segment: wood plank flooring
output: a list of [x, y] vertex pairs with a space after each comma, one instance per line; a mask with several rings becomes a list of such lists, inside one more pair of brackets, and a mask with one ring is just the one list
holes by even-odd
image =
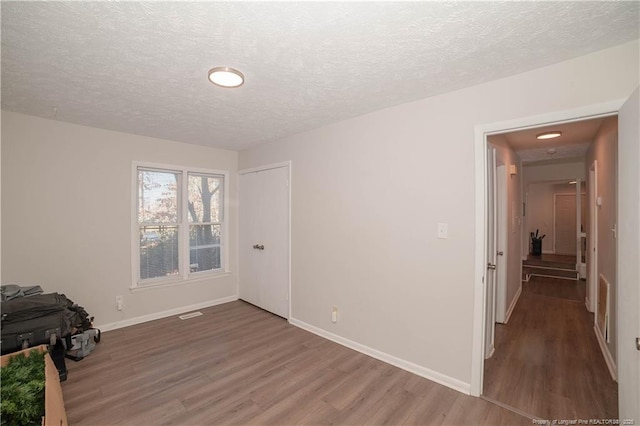
[[364, 425], [531, 425], [531, 420], [479, 398], [468, 396], [359, 353], [290, 325], [284, 320], [241, 301], [201, 310], [203, 316], [183, 321], [173, 317], [105, 333], [96, 350], [81, 362], [67, 361], [69, 375], [62, 387], [70, 425], [191, 425], [254, 424], [277, 425], [309, 424]]
[[585, 282], [537, 277], [532, 277], [530, 282], [524, 283], [521, 297], [507, 325], [496, 324], [495, 351], [493, 357], [485, 361], [484, 395], [543, 419], [601, 419], [618, 418], [617, 383], [611, 378], [596, 339], [593, 328], [593, 315], [587, 312], [584, 304]]

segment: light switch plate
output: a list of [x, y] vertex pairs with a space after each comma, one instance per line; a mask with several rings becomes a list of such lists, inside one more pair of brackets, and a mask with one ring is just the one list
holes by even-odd
[[437, 238], [440, 239], [447, 239], [448, 237], [448, 224], [446, 223], [438, 223], [437, 228]]

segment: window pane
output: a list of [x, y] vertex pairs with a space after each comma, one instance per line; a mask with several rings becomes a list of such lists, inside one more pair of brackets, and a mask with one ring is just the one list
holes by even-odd
[[190, 272], [204, 271], [221, 268], [220, 243], [220, 225], [192, 225], [189, 230], [190, 238]]
[[179, 271], [178, 226], [147, 226], [140, 228], [140, 279], [144, 279], [161, 277], [173, 275], [177, 275]]
[[138, 219], [139, 223], [177, 223], [178, 219], [178, 178], [181, 173], [143, 170], [138, 170]]
[[219, 176], [189, 174], [188, 181], [188, 193], [189, 223], [195, 223], [222, 222], [221, 209], [221, 205], [223, 186], [223, 177]]

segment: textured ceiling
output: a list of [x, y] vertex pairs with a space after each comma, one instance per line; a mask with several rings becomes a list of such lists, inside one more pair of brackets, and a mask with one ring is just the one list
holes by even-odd
[[[537, 68], [638, 38], [638, 2], [577, 2], [255, 2], [2, 2], [2, 109], [113, 130], [238, 150], [368, 112]], [[247, 81], [240, 89], [221, 89], [207, 82], [207, 71], [214, 66], [232, 66], [244, 72]]]
[[[604, 120], [603, 118], [597, 118], [569, 123], [559, 124], [511, 132], [504, 135], [510, 145], [517, 153], [523, 163], [528, 163], [549, 160], [558, 160], [572, 158], [584, 158], [588, 149]], [[541, 140], [535, 139], [538, 134], [555, 130], [563, 132], [561, 136], [553, 139]], [[556, 152], [548, 152], [552, 147]]]
[[556, 146], [550, 152], [550, 148], [540, 148], [518, 151], [517, 153], [523, 163], [527, 164], [541, 162], [541, 161], [575, 159], [584, 159], [591, 143], [583, 143], [585, 144], [563, 145]]

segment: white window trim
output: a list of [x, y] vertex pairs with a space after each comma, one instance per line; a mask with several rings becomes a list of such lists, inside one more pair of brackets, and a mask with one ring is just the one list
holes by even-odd
[[[131, 229], [130, 233], [131, 251], [131, 291], [164, 287], [190, 283], [200, 282], [206, 279], [228, 276], [230, 272], [228, 267], [229, 251], [229, 171], [225, 170], [208, 169], [157, 163], [133, 161], [131, 175]], [[181, 187], [182, 198], [180, 207], [179, 236], [179, 244], [181, 245], [180, 268], [181, 273], [175, 276], [154, 278], [141, 281], [139, 277], [140, 259], [139, 247], [138, 200], [138, 168], [148, 168], [179, 172], [182, 172]], [[216, 270], [191, 272], [189, 266], [189, 245], [185, 244], [186, 238], [183, 218], [188, 210], [188, 197], [183, 194], [188, 194], [188, 173], [194, 173], [220, 175], [224, 176], [223, 195], [223, 220], [221, 228], [221, 268]]]

